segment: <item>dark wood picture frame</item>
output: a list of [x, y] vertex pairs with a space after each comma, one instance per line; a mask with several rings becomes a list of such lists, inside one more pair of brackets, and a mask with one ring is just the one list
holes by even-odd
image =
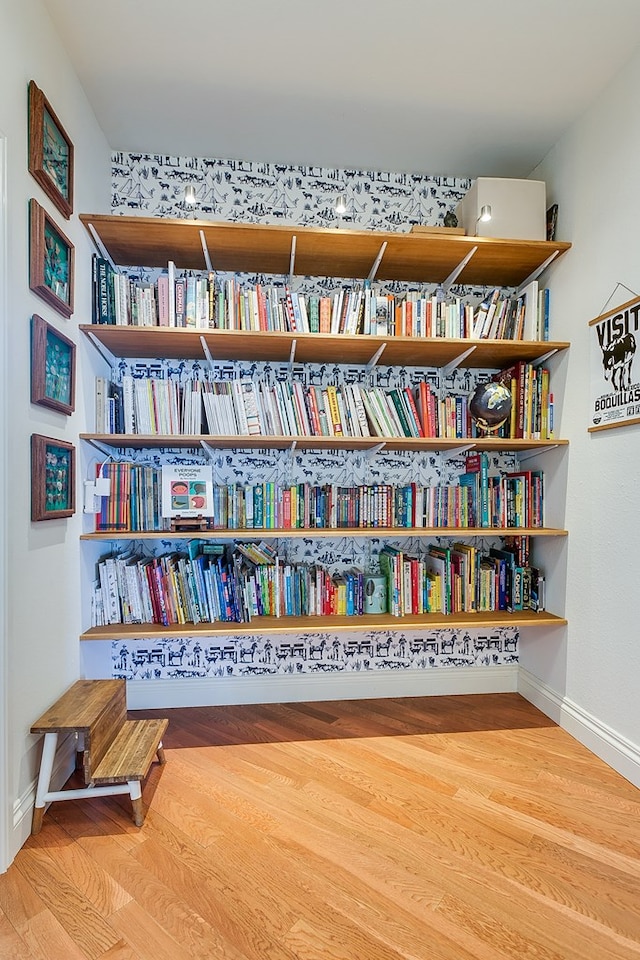
[[74, 313], [74, 246], [59, 228], [41, 205], [33, 197], [30, 201], [30, 242], [29, 279], [30, 287], [35, 293], [67, 319]]
[[74, 149], [73, 144], [43, 92], [31, 81], [28, 88], [29, 126], [28, 151], [28, 169], [64, 217], [69, 219], [73, 211], [74, 166]]
[[31, 339], [31, 402], [36, 403], [68, 415], [74, 412], [75, 404], [76, 344], [41, 317], [34, 314], [32, 318]]
[[32, 433], [31, 440], [31, 520], [39, 521], [71, 517], [75, 512], [75, 447], [71, 443]]

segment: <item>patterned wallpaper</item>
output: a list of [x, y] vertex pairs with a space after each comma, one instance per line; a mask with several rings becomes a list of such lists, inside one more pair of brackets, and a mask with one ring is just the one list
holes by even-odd
[[[300, 224], [403, 231], [415, 223], [438, 224], [468, 190], [470, 180], [393, 173], [329, 169], [227, 160], [118, 153], [113, 155], [113, 214], [162, 216], [265, 223], [288, 221]], [[197, 678], [313, 674], [357, 671], [422, 670], [440, 667], [504, 665], [518, 660], [518, 630], [512, 627], [495, 630], [411, 630], [293, 635], [211, 638], [116, 642], [112, 643], [112, 675], [135, 679]], [[447, 483], [463, 470], [463, 460], [431, 454], [378, 453], [372, 458], [360, 453], [304, 451], [219, 451], [213, 463], [216, 482], [246, 481], [253, 478], [365, 483], [373, 479], [390, 482]], [[370, 571], [382, 541], [344, 538], [314, 542], [312, 535], [282, 545], [292, 561], [314, 557], [335, 569], [358, 563]], [[285, 364], [218, 364], [214, 376], [287, 377], [291, 375], [334, 382], [367, 377], [364, 368], [323, 365], [288, 368]], [[439, 370], [405, 370], [380, 366], [374, 370], [375, 381], [387, 386], [424, 376], [439, 386]], [[443, 387], [468, 394], [476, 380], [473, 371], [452, 372]], [[131, 457], [173, 463], [179, 458], [148, 451]], [[184, 186], [194, 183], [197, 201], [195, 208], [184, 207]], [[339, 220], [334, 209], [335, 197], [342, 192], [347, 196], [347, 213]], [[492, 469], [513, 469], [517, 461], [511, 456], [493, 458]], [[176, 546], [168, 541], [151, 548], [141, 542], [140, 550], [169, 551]], [[421, 541], [394, 541], [413, 553], [421, 551]], [[312, 290], [317, 282], [298, 277], [298, 289]], [[115, 374], [128, 373], [129, 365], [123, 361]], [[476, 298], [481, 291], [465, 290], [465, 295]], [[385, 288], [396, 292], [402, 285], [390, 283]]]

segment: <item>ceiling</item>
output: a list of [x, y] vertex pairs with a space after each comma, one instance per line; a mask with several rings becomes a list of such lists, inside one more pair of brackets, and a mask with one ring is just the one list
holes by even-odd
[[463, 177], [528, 175], [558, 139], [627, 61], [640, 41], [640, 2], [636, 0], [393, 0], [180, 0], [44, 0], [112, 150], [265, 161], [352, 169], [406, 171]]

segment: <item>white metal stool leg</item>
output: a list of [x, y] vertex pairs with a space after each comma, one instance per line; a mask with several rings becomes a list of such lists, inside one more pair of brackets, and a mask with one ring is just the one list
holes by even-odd
[[36, 834], [40, 831], [47, 801], [57, 744], [58, 732], [45, 733], [37, 787], [32, 826], [32, 834]]

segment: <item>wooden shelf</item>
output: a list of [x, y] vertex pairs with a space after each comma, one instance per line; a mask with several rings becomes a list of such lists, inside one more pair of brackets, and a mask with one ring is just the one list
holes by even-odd
[[537, 613], [526, 610], [513, 612], [462, 613], [447, 616], [440, 614], [431, 614], [397, 617], [386, 614], [357, 617], [336, 616], [284, 617], [258, 617], [247, 623], [228, 622], [176, 624], [166, 627], [156, 624], [118, 624], [90, 628], [80, 636], [80, 641], [103, 641], [145, 639], [155, 640], [191, 637], [242, 636], [261, 634], [300, 633], [337, 633], [348, 632], [393, 631], [409, 629], [423, 629], [427, 630], [457, 628], [544, 627], [566, 625], [567, 619], [545, 612]]
[[426, 366], [441, 367], [454, 362], [466, 352], [472, 350], [457, 366], [464, 368], [504, 368], [519, 359], [532, 362], [550, 353], [566, 350], [570, 343], [562, 341], [553, 342], [370, 336], [366, 335], [299, 334], [264, 331], [205, 330], [88, 324], [79, 327], [86, 335], [93, 337], [115, 356], [129, 358], [167, 358], [202, 359], [206, 356], [202, 343], [203, 338], [213, 359], [282, 362], [290, 361], [292, 347], [295, 343], [294, 361], [301, 363], [316, 362], [366, 364], [384, 347], [378, 360], [380, 364], [394, 366]]
[[365, 451], [383, 447], [387, 450], [424, 451], [444, 452], [458, 450], [462, 447], [480, 451], [520, 451], [551, 448], [562, 445], [567, 445], [568, 441], [559, 439], [535, 440], [492, 438], [473, 438], [443, 439], [396, 437], [392, 438], [372, 437], [353, 437], [267, 436], [157, 435], [91, 434], [80, 434], [80, 439], [117, 449], [195, 449], [205, 444], [215, 449], [286, 449], [295, 445], [296, 449], [359, 450]]
[[80, 220], [88, 227], [91, 223], [115, 264], [126, 266], [165, 267], [171, 259], [179, 269], [206, 270], [200, 234], [204, 234], [214, 270], [281, 275], [289, 275], [292, 241], [296, 237], [294, 274], [299, 275], [363, 279], [368, 276], [383, 243], [387, 245], [375, 279], [442, 283], [475, 246], [476, 251], [457, 279], [457, 283], [517, 287], [555, 251], [560, 255], [571, 247], [570, 242], [514, 240], [474, 237], [367, 231], [347, 229], [304, 227], [291, 224], [268, 225], [165, 218], [129, 217], [81, 213]]
[[456, 527], [410, 528], [406, 527], [390, 528], [341, 528], [220, 529], [201, 531], [104, 531], [82, 534], [80, 539], [90, 541], [141, 540], [250, 540], [279, 539], [358, 538], [379, 539], [420, 537], [459, 538], [524, 536], [541, 537], [567, 537], [567, 530], [555, 528], [486, 528]]

